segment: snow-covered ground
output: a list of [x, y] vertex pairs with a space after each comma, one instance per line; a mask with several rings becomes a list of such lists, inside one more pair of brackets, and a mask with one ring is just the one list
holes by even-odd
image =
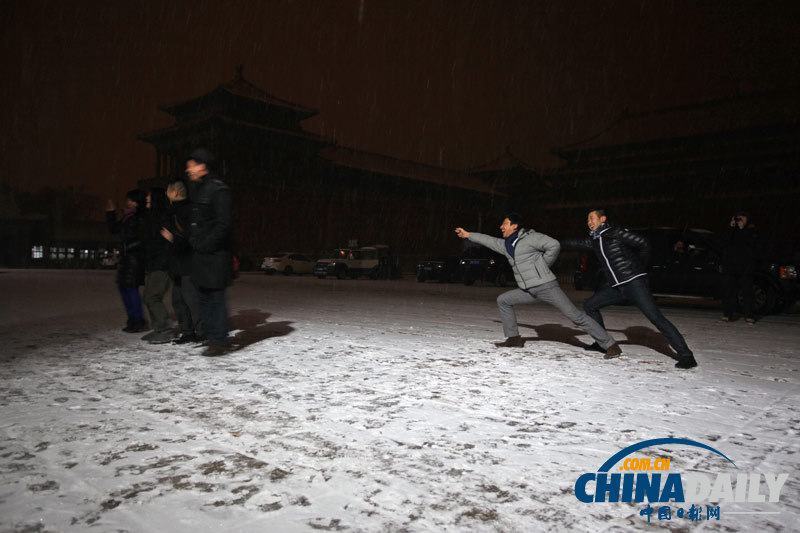
[[[624, 356], [611, 362], [581, 348], [591, 340], [547, 305], [520, 307], [519, 319], [528, 342], [523, 349], [496, 349], [489, 341], [503, 339], [494, 300], [501, 288], [418, 283], [411, 280], [357, 281], [243, 274], [230, 291], [231, 313], [239, 350], [221, 358], [200, 358], [199, 349], [172, 345], [153, 346], [119, 330], [125, 318], [110, 272], [10, 270], [0, 274], [0, 531], [194, 531], [631, 531], [653, 529], [729, 531], [796, 531], [800, 518], [800, 454], [800, 315], [771, 316], [750, 327], [742, 321], [722, 325], [717, 309], [664, 307], [693, 349], [700, 367], [689, 371], [676, 370], [659, 335], [635, 308], [615, 307], [605, 311], [606, 325], [624, 349]], [[669, 437], [692, 439], [720, 450], [744, 473], [790, 473], [777, 503], [720, 503], [721, 519], [692, 523], [686, 518], [648, 521], [638, 513], [647, 504], [579, 502], [572, 489], [581, 473], [594, 472], [613, 454], [642, 440]], [[636, 456], [671, 458], [670, 471], [731, 472], [717, 455], [689, 446], [663, 445]], [[577, 303], [589, 294], [567, 291]]]

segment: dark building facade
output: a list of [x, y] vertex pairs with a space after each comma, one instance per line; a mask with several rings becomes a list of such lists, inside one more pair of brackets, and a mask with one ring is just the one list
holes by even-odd
[[240, 68], [234, 79], [199, 97], [173, 105], [158, 107], [174, 117], [175, 123], [168, 128], [140, 135], [138, 139], [152, 144], [156, 150], [156, 175], [140, 182], [140, 186], [164, 185], [169, 179], [183, 176], [185, 158], [195, 147], [204, 146], [215, 152], [220, 160], [219, 174], [233, 191], [235, 205], [234, 236], [236, 249], [241, 256], [255, 260], [267, 251], [293, 250], [322, 252], [357, 240], [360, 245], [377, 243], [388, 244], [398, 254], [416, 257], [448, 250], [457, 253], [461, 245], [451, 232], [457, 224], [479, 228], [488, 219], [493, 225], [505, 208], [508, 196], [506, 191], [494, 189], [491, 183], [465, 172], [456, 172], [338, 146], [332, 140], [304, 131], [301, 123], [318, 112], [277, 98], [247, 82]]
[[793, 93], [763, 93], [635, 114], [625, 113], [596, 137], [554, 151], [565, 163], [555, 170], [538, 170], [527, 165], [508, 151], [495, 161], [461, 172], [419, 164], [339, 146], [332, 140], [305, 131], [301, 123], [318, 112], [275, 97], [246, 81], [240, 69], [234, 79], [203, 95], [177, 104], [158, 107], [175, 118], [173, 126], [138, 136], [156, 148], [156, 176], [141, 182], [144, 187], [182, 176], [185, 156], [196, 146], [207, 146], [221, 157], [221, 175], [234, 191], [236, 247], [241, 255], [255, 258], [269, 250], [323, 251], [357, 240], [359, 244], [388, 243], [396, 252], [414, 257], [438, 253], [459, 253], [460, 247], [451, 230], [457, 225], [491, 233], [506, 210], [520, 211], [537, 229], [558, 237], [585, 233], [585, 212], [594, 205], [608, 207], [617, 221], [629, 226], [673, 226], [722, 230], [736, 210], [748, 210], [766, 238], [778, 246], [800, 248], [791, 224], [800, 196], [800, 109]]
[[800, 243], [793, 223], [800, 204], [800, 107], [795, 93], [764, 93], [636, 114], [625, 113], [607, 129], [593, 138], [554, 151], [565, 163], [555, 170], [535, 172], [520, 165], [502, 170], [506, 175], [517, 176], [527, 171], [527, 177], [517, 178], [519, 196], [528, 199], [541, 229], [554, 235], [577, 235], [586, 232], [585, 220], [587, 211], [593, 207], [606, 207], [617, 221], [631, 227], [662, 226], [704, 228], [718, 233], [726, 227], [734, 213], [740, 210], [749, 211], [767, 245], [783, 255], [800, 250]]

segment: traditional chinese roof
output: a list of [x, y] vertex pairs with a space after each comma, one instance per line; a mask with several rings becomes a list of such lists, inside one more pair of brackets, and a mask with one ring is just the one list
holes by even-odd
[[500, 156], [495, 159], [478, 166], [469, 168], [467, 172], [471, 174], [478, 174], [499, 172], [518, 169], [534, 172], [538, 171], [514, 155], [511, 150], [509, 145]]
[[159, 105], [158, 108], [174, 116], [190, 113], [214, 99], [242, 99], [261, 103], [270, 107], [292, 112], [299, 122], [318, 114], [318, 110], [300, 105], [277, 97], [256, 86], [246, 79], [243, 74], [243, 66], [238, 66], [236, 75], [231, 81], [219, 85], [209, 93], [181, 102], [168, 105]]
[[394, 158], [387, 156], [334, 145], [323, 148], [319, 155], [339, 166], [352, 168], [377, 173], [408, 178], [415, 180], [484, 193], [507, 196], [482, 180], [463, 171], [452, 170]]
[[155, 130], [138, 135], [138, 139], [149, 142], [155, 142], [159, 140], [167, 140], [171, 138], [180, 139], [184, 137], [187, 131], [198, 131], [213, 128], [218, 125], [223, 124], [252, 130], [267, 134], [272, 134], [300, 140], [304, 140], [327, 145], [331, 140], [325, 137], [304, 131], [299, 131], [270, 126], [266, 124], [244, 120], [219, 113], [212, 114], [201, 116], [189, 121], [178, 123], [168, 127]]

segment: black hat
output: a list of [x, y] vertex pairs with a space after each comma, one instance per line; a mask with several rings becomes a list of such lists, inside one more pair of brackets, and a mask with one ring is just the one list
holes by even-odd
[[213, 153], [208, 150], [204, 148], [197, 148], [187, 157], [187, 161], [189, 160], [193, 160], [199, 164], [205, 164], [209, 170], [213, 168], [216, 162], [216, 158]]
[[137, 203], [138, 205], [143, 206], [146, 200], [144, 195], [141, 190], [137, 189], [131, 189], [126, 194], [126, 198], [131, 200]]

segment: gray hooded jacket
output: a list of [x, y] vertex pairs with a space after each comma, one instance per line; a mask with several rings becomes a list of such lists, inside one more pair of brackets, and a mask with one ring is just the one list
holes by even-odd
[[556, 280], [555, 274], [550, 270], [550, 266], [554, 263], [560, 251], [560, 245], [558, 241], [544, 234], [531, 230], [519, 229], [518, 239], [515, 248], [515, 257], [511, 257], [506, 250], [505, 239], [493, 237], [485, 234], [470, 232], [469, 240], [506, 256], [513, 270], [518, 286], [524, 290]]

